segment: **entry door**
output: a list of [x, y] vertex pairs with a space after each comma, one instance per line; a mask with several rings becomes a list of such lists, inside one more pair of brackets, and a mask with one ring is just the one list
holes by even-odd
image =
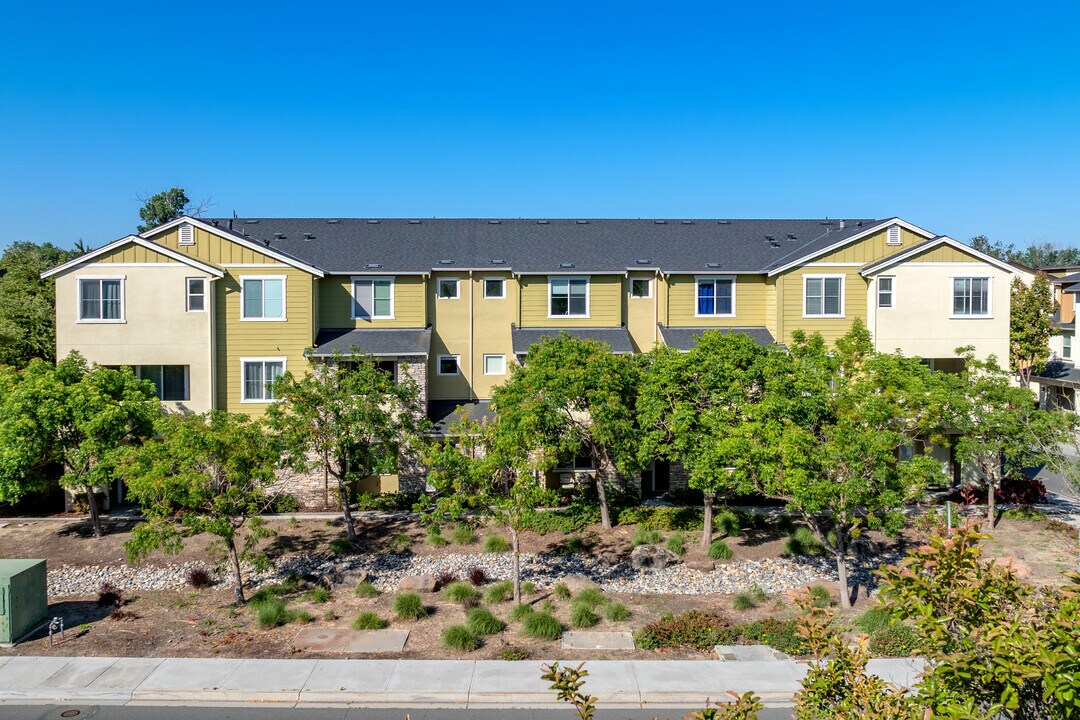
[[654, 497], [662, 494], [668, 491], [670, 487], [670, 462], [666, 460], [658, 460], [653, 461], [646, 469], [642, 471], [642, 495], [646, 497]]

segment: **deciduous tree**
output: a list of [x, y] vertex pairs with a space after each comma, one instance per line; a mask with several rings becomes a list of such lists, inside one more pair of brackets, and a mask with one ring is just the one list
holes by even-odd
[[1010, 350], [1011, 368], [1017, 375], [1022, 386], [1027, 388], [1032, 376], [1042, 371], [1050, 357], [1049, 340], [1055, 332], [1053, 317], [1057, 309], [1051, 284], [1045, 273], [1039, 272], [1029, 286], [1020, 276], [1013, 277], [1011, 288], [1010, 327]]
[[138, 198], [144, 203], [138, 214], [143, 222], [137, 227], [138, 233], [143, 233], [154, 228], [172, 221], [184, 215], [198, 217], [211, 206], [212, 202], [209, 197], [200, 204], [192, 204], [183, 188], [174, 187], [146, 198]]
[[0, 364], [23, 368], [36, 357], [50, 362], [55, 362], [55, 283], [53, 278], [42, 278], [40, 273], [66, 262], [77, 255], [77, 251], [63, 250], [48, 243], [40, 245], [29, 242], [16, 242], [5, 250], [0, 260]]

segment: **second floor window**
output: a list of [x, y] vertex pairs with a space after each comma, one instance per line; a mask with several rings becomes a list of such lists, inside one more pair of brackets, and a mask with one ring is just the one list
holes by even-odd
[[1072, 343], [1072, 336], [1066, 335], [1062, 335], [1062, 357], [1066, 359], [1070, 359], [1072, 355], [1071, 347]]
[[988, 316], [990, 307], [989, 292], [990, 279], [986, 277], [958, 277], [953, 279], [953, 304], [952, 315], [967, 317], [974, 316]]
[[844, 278], [840, 276], [805, 276], [804, 281], [804, 315], [808, 317], [842, 317], [844, 313], [843, 298]]
[[282, 276], [277, 278], [242, 278], [242, 319], [251, 320], [285, 320], [285, 280]]
[[123, 321], [122, 294], [122, 279], [79, 279], [79, 319], [83, 321]]
[[696, 316], [727, 316], [734, 315], [734, 281], [730, 278], [698, 278], [697, 283], [697, 295]]
[[894, 277], [890, 276], [883, 276], [878, 278], [877, 282], [878, 296], [878, 308], [892, 308], [894, 305]]
[[565, 278], [551, 277], [549, 281], [549, 314], [553, 317], [588, 317], [588, 278]]
[[488, 278], [484, 280], [484, 298], [499, 299], [505, 298], [505, 280], [502, 278]]
[[189, 312], [201, 312], [206, 310], [206, 282], [205, 278], [186, 278], [186, 310]]
[[353, 319], [390, 319], [394, 318], [393, 301], [393, 281], [389, 278], [353, 279]]
[[459, 282], [457, 278], [440, 278], [437, 286], [438, 290], [437, 295], [439, 299], [457, 299], [459, 296]]

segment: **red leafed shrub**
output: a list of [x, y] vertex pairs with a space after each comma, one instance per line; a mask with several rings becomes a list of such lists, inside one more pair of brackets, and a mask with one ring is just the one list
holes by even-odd
[[[1028, 505], [1039, 503], [1045, 501], [1046, 491], [1045, 486], [1041, 481], [1021, 475], [1015, 475], [1003, 480], [995, 495], [996, 502], [1003, 504]], [[954, 492], [951, 499], [966, 505], [983, 504], [987, 502], [987, 490], [985, 486], [966, 485]]]

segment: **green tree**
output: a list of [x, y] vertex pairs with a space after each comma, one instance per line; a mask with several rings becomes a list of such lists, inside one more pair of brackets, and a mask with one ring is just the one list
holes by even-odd
[[1017, 248], [1015, 244], [994, 243], [983, 234], [970, 239], [969, 244], [974, 248], [1004, 261], [1018, 263], [1034, 269], [1080, 265], [1080, 248], [1061, 245], [1050, 242], [1032, 243], [1025, 247]]
[[574, 456], [584, 447], [592, 458], [603, 528], [611, 528], [606, 489], [614, 468], [622, 472], [632, 472], [637, 463], [635, 442], [638, 435], [634, 412], [634, 405], [640, 373], [637, 361], [632, 356], [613, 354], [607, 344], [594, 340], [580, 340], [562, 331], [558, 336], [544, 339], [530, 348], [523, 365], [514, 367], [508, 381], [492, 391], [492, 407], [499, 413], [506, 432], [513, 436], [532, 438], [537, 455], [536, 469], [541, 472], [553, 467], [559, 456]]
[[764, 362], [769, 351], [744, 334], [707, 331], [700, 336], [695, 347], [684, 353], [666, 346], [654, 348], [647, 360], [637, 400], [638, 422], [643, 430], [638, 459], [643, 463], [659, 457], [680, 462], [689, 473], [689, 486], [704, 493], [704, 527], [701, 546], [707, 548], [712, 541], [713, 508], [716, 497], [728, 494], [753, 491], [753, 475], [748, 456], [748, 433], [752, 427], [753, 406], [760, 403], [764, 389]]
[[207, 210], [211, 204], [210, 197], [198, 205], [192, 204], [183, 188], [174, 187], [144, 199], [140, 198], [144, 204], [139, 211], [139, 215], [143, 222], [138, 226], [137, 231], [143, 233], [185, 215], [197, 217]]
[[1019, 275], [1013, 278], [1011, 289], [1010, 328], [1010, 348], [1011, 368], [1017, 375], [1022, 386], [1027, 388], [1032, 376], [1042, 371], [1050, 357], [1049, 340], [1055, 332], [1053, 317], [1057, 310], [1051, 283], [1045, 273], [1038, 272], [1029, 287]]
[[0, 503], [16, 503], [26, 495], [44, 489], [48, 480], [49, 467], [52, 460], [50, 437], [46, 432], [40, 431], [45, 416], [50, 415], [55, 404], [61, 402], [63, 398], [50, 398], [46, 400], [27, 391], [24, 382], [28, 373], [34, 377], [53, 368], [49, 363], [37, 361], [24, 371], [0, 364]]
[[202, 415], [172, 415], [162, 418], [156, 426], [160, 438], [128, 451], [121, 463], [130, 497], [140, 504], [147, 522], [137, 525], [124, 547], [130, 562], [137, 562], [158, 548], [170, 553], [180, 552], [185, 538], [205, 533], [218, 536], [221, 552], [220, 564], [227, 566], [232, 576], [235, 600], [238, 605], [245, 603], [241, 565], [242, 561], [259, 561], [258, 541], [271, 535], [260, 516], [270, 508], [274, 499], [269, 487], [275, 482], [274, 468], [279, 456], [278, 448], [261, 424], [241, 415], [215, 411]]
[[510, 533], [513, 558], [514, 602], [521, 603], [520, 532], [524, 530], [529, 512], [553, 499], [552, 494], [543, 487], [542, 478], [532, 460], [532, 445], [529, 437], [523, 437], [504, 427], [498, 418], [493, 423], [483, 424], [468, 420], [455, 424], [442, 442], [430, 444], [425, 448], [424, 461], [430, 469], [427, 481], [437, 492], [432, 506], [424, 508], [423, 519], [430, 525], [437, 526], [446, 521], [460, 521], [468, 517], [478, 515], [489, 518], [504, 527]]
[[987, 520], [991, 528], [996, 524], [996, 493], [1005, 477], [1021, 468], [1042, 464], [1061, 466], [1061, 445], [1072, 439], [1077, 427], [1077, 415], [1069, 412], [1040, 410], [1035, 395], [1027, 388], [1014, 385], [1010, 373], [1000, 367], [993, 356], [986, 360], [976, 360], [971, 347], [956, 350], [965, 359], [965, 369], [958, 377], [960, 385], [956, 406], [951, 422], [960, 435], [956, 443], [956, 459], [963, 463], [970, 463], [978, 472], [987, 486], [988, 503]]
[[379, 369], [373, 359], [355, 349], [347, 361], [339, 356], [327, 362], [314, 362], [309, 372], [298, 378], [287, 372], [273, 384], [273, 395], [280, 400], [270, 406], [266, 414], [272, 429], [279, 434], [284, 452], [283, 463], [298, 472], [322, 471], [326, 482], [332, 477], [336, 485], [350, 543], [356, 541], [350, 502], [350, 489], [354, 481], [379, 473], [392, 472], [398, 467], [400, 452], [411, 452], [425, 428], [426, 418], [420, 404], [418, 386], [406, 372], [400, 372], [396, 383], [391, 374]]
[[943, 373], [934, 374], [918, 360], [873, 352], [868, 331], [858, 320], [831, 351], [819, 334], [794, 333], [789, 355], [773, 354], [766, 372], [766, 389], [749, 450], [759, 486], [766, 495], [786, 501], [803, 519], [836, 560], [843, 607], [850, 607], [847, 560], [852, 544], [868, 528], [894, 534], [904, 526], [903, 505], [917, 496], [931, 479], [942, 477], [942, 466], [930, 456], [920, 454], [902, 462], [897, 460], [899, 449], [917, 437], [945, 442], [937, 423], [955, 395]]
[[0, 260], [0, 364], [24, 368], [35, 358], [55, 362], [55, 278], [42, 278], [41, 273], [75, 257], [75, 251], [68, 251], [48, 243], [41, 245], [29, 242], [16, 242], [5, 250]]

